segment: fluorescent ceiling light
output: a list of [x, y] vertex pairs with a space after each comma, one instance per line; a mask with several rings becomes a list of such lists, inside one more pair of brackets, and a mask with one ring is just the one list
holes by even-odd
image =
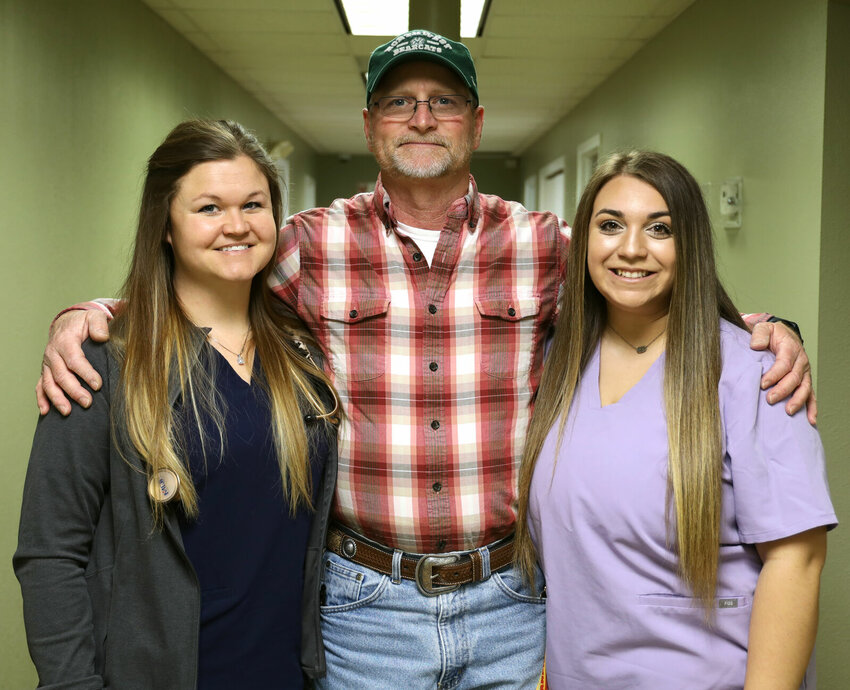
[[353, 35], [382, 36], [395, 36], [408, 31], [409, 12], [408, 0], [341, 0], [344, 12]]
[[460, 35], [464, 38], [472, 38], [478, 36], [478, 29], [482, 14], [487, 0], [461, 0], [461, 16]]
[[[409, 27], [409, 0], [337, 0], [337, 6], [343, 15], [343, 23], [347, 22], [351, 35], [384, 36], [395, 36], [407, 31]], [[487, 4], [487, 0], [461, 0], [460, 35], [466, 38], [477, 36], [482, 14]]]

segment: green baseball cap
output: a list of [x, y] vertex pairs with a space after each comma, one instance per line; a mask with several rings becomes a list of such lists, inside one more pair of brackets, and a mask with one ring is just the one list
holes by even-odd
[[405, 61], [420, 60], [436, 62], [448, 68], [458, 75], [471, 92], [474, 99], [478, 103], [477, 77], [474, 64], [468, 48], [463, 44], [426, 30], [417, 29], [400, 35], [391, 41], [375, 49], [370, 56], [367, 75], [366, 101], [368, 105], [378, 83], [392, 68]]

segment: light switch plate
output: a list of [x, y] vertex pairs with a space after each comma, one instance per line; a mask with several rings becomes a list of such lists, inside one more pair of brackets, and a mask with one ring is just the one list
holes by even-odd
[[742, 225], [742, 177], [735, 177], [733, 178], [728, 178], [720, 185], [720, 216], [723, 227], [728, 228], [740, 228]]

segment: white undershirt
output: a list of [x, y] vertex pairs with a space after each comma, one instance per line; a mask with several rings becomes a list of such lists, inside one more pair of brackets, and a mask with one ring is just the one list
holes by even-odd
[[441, 231], [437, 230], [431, 230], [413, 227], [399, 222], [397, 222], [397, 228], [399, 233], [412, 239], [426, 259], [430, 268], [439, 240]]

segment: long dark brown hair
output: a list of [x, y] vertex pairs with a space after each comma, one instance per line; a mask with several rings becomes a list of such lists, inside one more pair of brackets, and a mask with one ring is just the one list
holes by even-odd
[[[540, 451], [551, 430], [557, 425], [560, 446], [573, 397], [580, 378], [606, 326], [606, 301], [594, 286], [587, 269], [588, 239], [594, 202], [601, 188], [614, 177], [628, 175], [648, 183], [662, 195], [670, 213], [676, 256], [676, 266], [667, 323], [664, 395], [669, 447], [667, 503], [673, 505], [675, 517], [675, 541], [681, 579], [707, 607], [715, 593], [719, 548], [722, 455], [718, 386], [721, 368], [719, 316], [743, 328], [743, 321], [717, 277], [710, 220], [698, 183], [682, 165], [668, 156], [655, 152], [636, 151], [613, 154], [597, 168], [580, 199], [573, 229], [558, 327], [546, 362], [529, 429], [519, 479], [519, 505], [517, 523], [517, 560], [530, 579], [537, 557], [527, 526], [530, 483]], [[668, 522], [668, 536], [674, 531]]]
[[[112, 328], [112, 341], [122, 362], [122, 402], [119, 410], [130, 441], [145, 463], [149, 477], [166, 468], [180, 478], [179, 498], [187, 515], [197, 515], [197, 495], [186, 463], [182, 437], [174, 422], [169, 397], [169, 383], [177, 381], [184, 405], [192, 406], [197, 420], [201, 410], [211, 415], [218, 429], [219, 447], [223, 448], [223, 403], [217, 397], [210, 373], [199, 358], [198, 329], [187, 317], [174, 291], [174, 254], [166, 236], [170, 228], [170, 207], [182, 178], [199, 163], [249, 157], [267, 180], [274, 219], [279, 228], [282, 220], [281, 192], [276, 168], [256, 138], [235, 121], [187, 120], [174, 128], [149, 159], [143, 189], [131, 267], [123, 289], [124, 305]], [[301, 504], [311, 505], [311, 476], [302, 406], [316, 415], [325, 414], [329, 403], [317, 394], [316, 381], [330, 388], [328, 378], [302, 356], [293, 340], [310, 341], [299, 320], [283, 312], [265, 284], [275, 262], [274, 254], [268, 264], [253, 279], [250, 292], [249, 317], [253, 340], [264, 374], [256, 380], [269, 393], [274, 441], [281, 472], [283, 491], [293, 513]], [[157, 521], [162, 519], [162, 503], [152, 503]], [[198, 424], [206, 457], [205, 435]]]

